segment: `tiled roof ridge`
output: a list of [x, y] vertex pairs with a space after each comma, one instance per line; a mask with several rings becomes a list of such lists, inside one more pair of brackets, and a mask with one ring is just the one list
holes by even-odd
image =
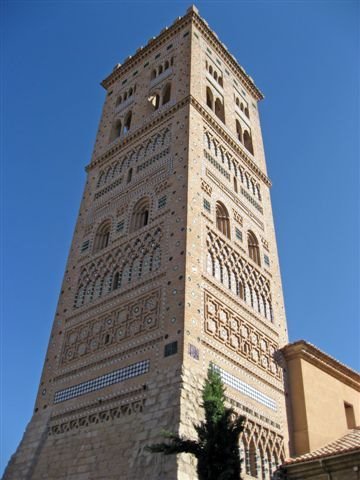
[[360, 426], [356, 426], [356, 427], [352, 429], [346, 434], [342, 437], [336, 440], [329, 443], [322, 447], [311, 452], [307, 453], [295, 458], [288, 459], [284, 462], [284, 466], [297, 463], [303, 462], [310, 461], [321, 458], [348, 453], [352, 451], [360, 450]]

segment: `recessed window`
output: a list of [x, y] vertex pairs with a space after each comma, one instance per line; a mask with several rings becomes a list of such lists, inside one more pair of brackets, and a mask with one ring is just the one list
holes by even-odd
[[254, 262], [260, 266], [260, 253], [258, 241], [255, 235], [252, 231], [248, 231], [248, 250], [249, 256]]
[[230, 224], [229, 215], [227, 210], [225, 206], [221, 202], [217, 202], [216, 205], [216, 225], [218, 229], [219, 230], [228, 238], [230, 239]]
[[241, 230], [239, 230], [236, 226], [235, 228], [235, 232], [236, 238], [241, 241], [242, 241], [242, 234]]
[[211, 210], [211, 207], [210, 202], [206, 199], [204, 199], [203, 202], [204, 209], [208, 211], [210, 214]]
[[165, 207], [167, 199], [167, 196], [166, 195], [162, 197], [158, 200], [158, 208], [160, 209]]
[[111, 224], [110, 220], [105, 220], [99, 227], [96, 233], [94, 243], [94, 253], [95, 253], [107, 247], [109, 243], [110, 235]]
[[347, 426], [348, 429], [352, 429], [356, 427], [356, 423], [355, 418], [354, 409], [353, 405], [350, 404], [346, 402], [344, 402], [345, 414], [346, 418]]
[[178, 342], [176, 341], [174, 342], [172, 342], [165, 345], [164, 350], [164, 357], [167, 357], [176, 354], [178, 350]]
[[149, 221], [150, 202], [148, 198], [144, 197], [137, 202], [134, 207], [130, 225], [130, 232], [133, 232], [147, 225]]

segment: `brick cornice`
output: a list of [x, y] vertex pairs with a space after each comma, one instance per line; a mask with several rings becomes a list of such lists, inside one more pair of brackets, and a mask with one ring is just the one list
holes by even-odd
[[158, 36], [151, 39], [146, 46], [138, 50], [134, 56], [130, 56], [126, 59], [124, 64], [118, 67], [100, 83], [106, 90], [113, 84], [125, 73], [132, 69], [140, 62], [146, 59], [148, 55], [169, 40], [185, 26], [192, 23], [202, 34], [218, 54], [222, 56], [223, 58], [242, 80], [256, 100], [260, 100], [264, 98], [263, 94], [256, 86], [253, 80], [243, 69], [220, 41], [215, 33], [210, 28], [205, 20], [201, 18], [195, 7], [190, 7], [185, 15], [179, 18], [168, 28], [163, 30]]
[[321, 370], [358, 391], [360, 391], [360, 375], [355, 371], [323, 352], [318, 348], [303, 340], [299, 340], [299, 341], [289, 344], [281, 349], [286, 361], [297, 359], [302, 359], [307, 361]]

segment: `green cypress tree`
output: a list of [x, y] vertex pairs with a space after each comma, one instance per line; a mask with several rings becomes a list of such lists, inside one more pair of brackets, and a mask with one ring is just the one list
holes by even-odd
[[152, 452], [160, 452], [166, 455], [184, 453], [191, 453], [198, 459], [197, 471], [199, 480], [240, 480], [241, 462], [239, 451], [239, 436], [243, 429], [244, 417], [236, 415], [233, 409], [225, 407], [225, 389], [219, 373], [210, 365], [202, 394], [203, 406], [205, 413], [205, 420], [194, 426], [198, 436], [198, 440], [191, 440], [173, 433], [165, 433], [165, 437], [171, 441], [152, 445], [146, 448]]

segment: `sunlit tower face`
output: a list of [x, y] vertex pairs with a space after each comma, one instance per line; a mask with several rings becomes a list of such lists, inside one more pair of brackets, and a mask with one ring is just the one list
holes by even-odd
[[163, 429], [195, 436], [193, 425], [201, 419], [200, 392], [210, 362], [217, 366], [227, 387], [226, 395], [233, 408], [248, 418], [239, 446], [244, 459], [243, 475], [266, 479], [287, 452], [287, 430], [282, 369], [275, 359], [277, 350], [287, 342], [286, 324], [269, 189], [258, 110], [261, 92], [193, 8], [116, 69], [101, 83], [107, 92], [92, 157], [87, 169], [87, 181], [74, 234], [33, 416], [4, 478], [71, 478], [113, 478], [136, 479], [146, 475], [150, 478], [195, 478], [195, 463], [186, 456], [160, 458], [144, 451], [145, 446], [160, 440]]

